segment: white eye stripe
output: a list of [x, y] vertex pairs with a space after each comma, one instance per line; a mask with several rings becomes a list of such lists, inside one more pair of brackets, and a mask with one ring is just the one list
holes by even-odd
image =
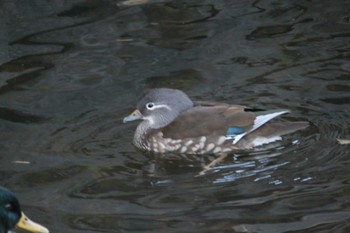
[[157, 105], [152, 105], [154, 106], [150, 108], [148, 105], [150, 104], [147, 104], [146, 107], [147, 109], [152, 110], [159, 108], [167, 108], [165, 109], [171, 110], [171, 108], [167, 105], [163, 104]]
[[155, 105], [154, 108], [167, 108], [168, 110], [172, 110], [171, 109], [168, 105], [162, 104], [160, 105]]

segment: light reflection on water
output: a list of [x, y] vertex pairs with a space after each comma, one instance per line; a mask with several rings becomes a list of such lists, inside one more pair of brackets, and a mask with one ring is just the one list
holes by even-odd
[[[48, 227], [51, 232], [294, 232], [349, 232], [349, 210], [350, 182], [348, 145], [338, 145], [336, 138], [349, 138], [349, 102], [350, 78], [348, 34], [349, 28], [348, 1], [338, 0], [331, 2], [233, 1], [156, 1], [127, 5], [113, 1], [65, 2], [13, 5], [6, 1], [2, 4], [4, 23], [0, 28], [2, 39], [0, 58], [0, 130], [0, 178], [1, 184], [16, 192], [29, 216]], [[205, 165], [214, 160], [214, 156], [155, 155], [138, 151], [130, 144], [136, 124], [122, 125], [122, 118], [133, 109], [140, 94], [144, 89], [162, 86], [180, 88], [196, 100], [212, 100], [245, 105], [260, 108], [288, 108], [293, 111], [288, 120], [307, 120], [312, 124], [309, 128], [286, 137], [282, 143], [231, 155], [203, 175], [199, 175]]]

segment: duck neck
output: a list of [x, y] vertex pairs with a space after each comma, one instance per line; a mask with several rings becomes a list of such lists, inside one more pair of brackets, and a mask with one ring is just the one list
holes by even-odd
[[148, 134], [151, 129], [152, 131], [152, 128], [150, 126], [149, 121], [145, 120], [138, 125], [138, 126], [134, 135], [133, 144], [134, 142], [135, 146], [141, 149], [147, 149], [148, 145], [147, 147], [148, 141], [147, 143], [146, 137]]

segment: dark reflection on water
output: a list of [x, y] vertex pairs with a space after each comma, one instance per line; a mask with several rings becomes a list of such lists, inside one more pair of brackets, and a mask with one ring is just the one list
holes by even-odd
[[[0, 133], [0, 184], [16, 192], [29, 216], [48, 227], [51, 232], [299, 232], [349, 232], [350, 162], [349, 146], [336, 143], [338, 138], [349, 139], [350, 68], [349, 64], [350, 2], [343, 0], [330, 2], [286, 1], [154, 1], [126, 2], [106, 1], [66, 1], [21, 3], [6, 1], [0, 2]], [[285, 137], [283, 142], [255, 150], [232, 154], [204, 175], [198, 176], [206, 164], [213, 160], [214, 156], [157, 155], [137, 151], [131, 143], [136, 124], [122, 124], [122, 118], [132, 111], [141, 92], [148, 88], [163, 86], [183, 89], [195, 100], [211, 100], [242, 104], [263, 109], [288, 108], [294, 112], [285, 118], [292, 120], [308, 120], [311, 124], [310, 128]]]
[[193, 85], [198, 85], [202, 82], [204, 81], [201, 75], [198, 71], [189, 69], [187, 70], [181, 70], [173, 72], [168, 76], [161, 76], [149, 77], [145, 82], [147, 86], [151, 88], [164, 87], [170, 87], [184, 90], [188, 87], [195, 86]]
[[[205, 24], [201, 25], [197, 23], [205, 22], [215, 16], [219, 12], [212, 4], [194, 4], [177, 1], [167, 3], [155, 4], [144, 7], [143, 11], [146, 16], [152, 29], [146, 28], [142, 32], [143, 36], [147, 37], [149, 43], [156, 46], [180, 49], [185, 49], [189, 47], [198, 40], [204, 39], [208, 37], [208, 28], [205, 27]], [[139, 38], [142, 35], [138, 35]]]

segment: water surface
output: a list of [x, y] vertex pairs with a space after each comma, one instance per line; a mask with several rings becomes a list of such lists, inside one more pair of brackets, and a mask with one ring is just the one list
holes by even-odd
[[[287, 232], [350, 232], [350, 226], [350, 162], [349, 145], [338, 145], [336, 138], [349, 139], [350, 99], [350, 2], [345, 0], [328, 1], [149, 1], [76, 1], [46, 2], [41, 1], [23, 2], [3, 1], [0, 5], [0, 130], [0, 184], [14, 191], [20, 199], [24, 209], [31, 218], [47, 226], [51, 232], [244, 232], [272, 233]], [[246, 105], [264, 109], [287, 108], [293, 111], [288, 120], [308, 120], [312, 125], [307, 129], [285, 137], [283, 142], [259, 150], [232, 154], [203, 176], [197, 176], [214, 156], [155, 155], [138, 151], [131, 143], [136, 124], [122, 124], [122, 118], [132, 111], [142, 91], [153, 87], [169, 87], [182, 89], [195, 100], [212, 100]]]

